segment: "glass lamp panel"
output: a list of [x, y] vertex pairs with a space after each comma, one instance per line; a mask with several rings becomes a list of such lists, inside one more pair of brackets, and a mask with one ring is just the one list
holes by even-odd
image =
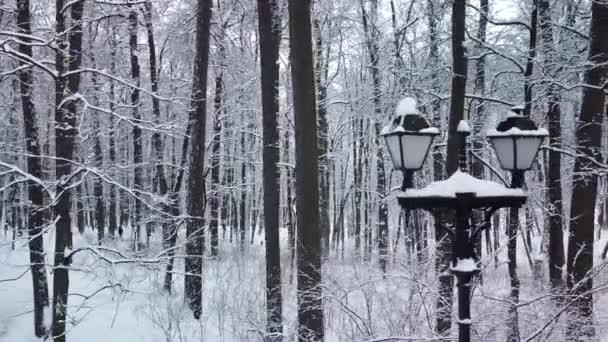
[[514, 163], [514, 140], [512, 136], [501, 136], [497, 137], [492, 137], [491, 140], [493, 146], [497, 157], [501, 167], [506, 170], [513, 170], [515, 166]]
[[391, 160], [395, 169], [400, 170], [403, 168], [402, 161], [400, 143], [400, 136], [397, 134], [389, 134], [385, 136], [386, 143]]
[[517, 154], [517, 159], [516, 170], [526, 170], [530, 169], [535, 158], [538, 150], [542, 142], [543, 137], [537, 136], [520, 136], [515, 138], [516, 142]]
[[410, 135], [406, 134], [402, 136], [402, 140], [404, 152], [404, 169], [416, 170], [421, 168], [424, 162], [433, 139], [433, 135]]

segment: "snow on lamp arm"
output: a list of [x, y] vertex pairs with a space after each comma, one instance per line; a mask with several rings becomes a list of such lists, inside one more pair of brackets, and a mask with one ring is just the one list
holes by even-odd
[[395, 116], [391, 123], [383, 128], [381, 134], [384, 138], [394, 169], [404, 172], [403, 173], [404, 178], [401, 190], [413, 187], [413, 172], [417, 170], [421, 169], [428, 155], [435, 136], [439, 134], [438, 129], [430, 126], [424, 117], [420, 115], [417, 109], [415, 99], [407, 97], [401, 100], [397, 107]]

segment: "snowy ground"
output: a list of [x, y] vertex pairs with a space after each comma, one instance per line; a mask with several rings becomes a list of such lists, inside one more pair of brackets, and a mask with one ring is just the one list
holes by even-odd
[[[209, 260], [205, 263], [203, 319], [195, 321], [183, 303], [183, 278], [177, 273], [172, 295], [162, 293], [163, 265], [128, 263], [111, 265], [88, 252], [77, 253], [70, 274], [69, 341], [108, 342], [237, 341], [260, 341], [264, 323], [264, 281], [263, 246], [257, 241], [241, 254], [236, 247], [224, 242], [220, 260]], [[406, 255], [400, 254], [384, 278], [375, 264], [364, 264], [346, 256], [344, 260], [332, 257], [324, 269], [327, 341], [367, 341], [377, 338], [396, 336], [432, 339], [431, 327], [433, 323], [436, 280], [431, 263], [408, 262]], [[18, 238], [12, 251], [9, 233], [0, 239], [0, 342], [40, 342], [33, 335], [31, 278], [27, 268], [28, 258], [26, 241]], [[492, 264], [493, 256], [482, 260], [489, 265], [484, 270], [484, 283], [476, 285], [473, 303], [473, 334], [475, 341], [504, 341], [504, 322], [507, 310], [508, 282], [506, 266], [504, 262], [496, 268]], [[559, 310], [546, 295], [545, 282], [532, 279], [523, 249], [519, 255], [520, 276], [522, 283], [521, 303], [527, 303], [520, 310], [521, 338], [529, 336], [549, 322]], [[283, 256], [284, 307], [285, 333], [292, 338], [295, 325], [295, 289], [287, 255]], [[604, 291], [596, 295], [596, 318], [599, 327], [598, 336], [608, 335], [608, 294]], [[557, 322], [531, 341], [562, 341], [564, 317]], [[83, 236], [74, 234], [74, 247], [94, 245], [96, 233], [90, 230]], [[106, 246], [128, 251], [127, 241], [111, 241]], [[596, 285], [608, 284], [608, 275], [604, 272], [596, 279]], [[151, 258], [160, 247], [154, 243], [145, 258]], [[52, 248], [53, 236], [47, 236], [45, 248]], [[183, 270], [183, 264], [178, 261], [176, 271]], [[503, 250], [499, 256], [503, 262], [506, 258]]]

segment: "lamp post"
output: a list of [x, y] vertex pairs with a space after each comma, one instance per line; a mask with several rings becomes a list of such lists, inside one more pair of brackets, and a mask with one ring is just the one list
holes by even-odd
[[[434, 213], [439, 210], [451, 210], [455, 212], [454, 229], [445, 228], [452, 239], [452, 261], [451, 269], [458, 282], [458, 308], [459, 342], [469, 342], [471, 319], [470, 313], [471, 281], [474, 275], [479, 272], [478, 257], [475, 252], [474, 243], [477, 235], [489, 225], [485, 222], [476, 226], [471, 224], [471, 215], [474, 210], [483, 210], [489, 218], [493, 212], [504, 207], [520, 207], [526, 202], [527, 196], [519, 187], [506, 188], [503, 184], [476, 178], [467, 173], [466, 146], [466, 139], [470, 132], [465, 121], [461, 121], [458, 127], [460, 149], [459, 162], [459, 169], [446, 180], [432, 183], [421, 189], [414, 189], [411, 181], [414, 171], [421, 168], [427, 155], [434, 136], [439, 133], [436, 128], [429, 127], [415, 109], [416, 101], [410, 98], [400, 101], [395, 118], [391, 124], [384, 128], [382, 134], [385, 138], [394, 168], [403, 172], [405, 181], [397, 198], [403, 210], [423, 209]], [[542, 140], [542, 131], [536, 133], [520, 132], [530, 125], [512, 115], [508, 117], [509, 123], [498, 127], [489, 134], [502, 167], [522, 172], [530, 168]], [[430, 137], [413, 139], [428, 132]], [[510, 139], [511, 145], [505, 140], [508, 135]], [[532, 136], [537, 139], [532, 143]]]
[[[519, 108], [512, 108], [512, 113], [494, 129], [489, 131], [487, 135], [494, 149], [501, 167], [511, 173], [511, 188], [518, 189], [523, 187], [525, 171], [530, 170], [537, 155], [541, 143], [548, 133], [545, 129], [539, 129], [531, 119], [519, 115]], [[509, 220], [507, 232], [508, 240], [507, 244], [508, 266], [510, 281], [510, 294], [512, 305], [509, 310], [509, 325], [510, 333], [515, 333], [517, 329], [517, 304], [519, 300], [519, 292], [520, 282], [517, 275], [516, 253], [517, 249], [517, 234], [519, 226], [519, 207], [511, 207], [509, 211]]]

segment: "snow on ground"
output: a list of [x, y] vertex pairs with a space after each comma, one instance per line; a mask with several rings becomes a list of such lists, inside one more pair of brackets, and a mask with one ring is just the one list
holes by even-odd
[[[264, 325], [264, 259], [263, 246], [258, 238], [241, 253], [237, 246], [223, 241], [220, 260], [207, 260], [205, 264], [203, 316], [200, 321], [193, 320], [190, 312], [183, 304], [183, 279], [180, 273], [184, 264], [178, 259], [172, 295], [162, 292], [163, 265], [130, 263], [110, 265], [88, 252], [77, 253], [70, 274], [70, 296], [68, 341], [105, 342], [109, 340], [116, 342], [260, 341]], [[365, 341], [392, 336], [433, 338], [434, 313], [437, 279], [427, 249], [419, 257], [405, 255], [402, 245], [386, 276], [378, 271], [376, 255], [371, 263], [358, 260], [347, 253], [343, 260], [333, 255], [324, 267], [324, 295], [327, 341]], [[40, 342], [33, 335], [31, 278], [27, 270], [28, 258], [26, 241], [20, 237], [11, 251], [10, 234], [0, 238], [0, 342]], [[481, 259], [483, 282], [475, 285], [475, 297], [472, 303], [472, 328], [474, 339], [481, 341], [504, 341], [504, 323], [508, 307], [509, 283], [506, 266], [506, 252], [503, 247], [499, 254], [499, 266], [495, 268], [492, 255]], [[522, 284], [520, 317], [521, 334], [524, 339], [550, 321], [558, 310], [547, 296], [546, 282], [532, 278], [523, 247], [518, 254], [519, 274]], [[295, 286], [288, 255], [283, 254], [284, 311], [285, 333], [293, 341], [296, 318]], [[604, 336], [608, 330], [607, 295], [604, 291], [596, 296], [597, 306], [598, 336]], [[560, 318], [557, 324], [532, 341], [561, 341], [565, 318]], [[95, 232], [88, 230], [85, 236], [74, 233], [74, 248], [95, 244]], [[127, 240], [107, 242], [106, 247], [129, 251]], [[608, 276], [605, 271], [598, 275], [596, 285], [608, 284]], [[153, 258], [160, 247], [154, 240], [146, 257]], [[53, 235], [46, 237], [46, 249], [52, 248]], [[345, 250], [353, 250], [350, 241]], [[456, 334], [456, 316], [452, 329]], [[603, 240], [596, 249], [600, 253]], [[13, 281], [3, 281], [10, 278], [19, 278]]]

